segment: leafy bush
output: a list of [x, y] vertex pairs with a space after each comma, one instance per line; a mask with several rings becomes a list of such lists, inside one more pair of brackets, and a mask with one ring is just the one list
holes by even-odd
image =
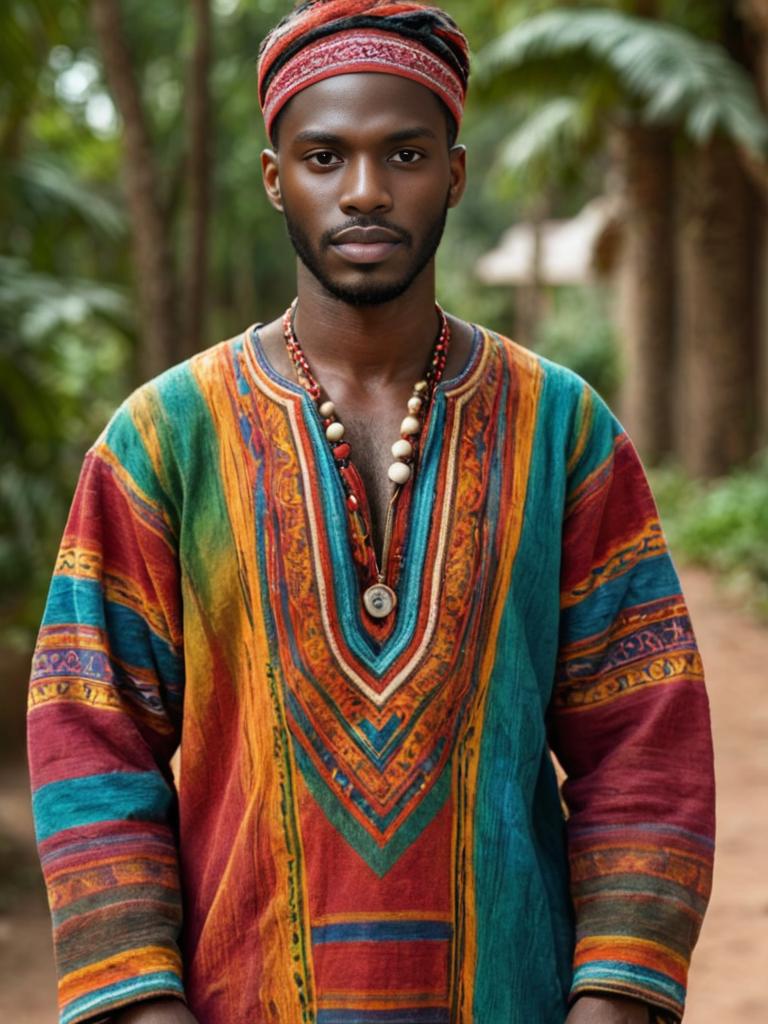
[[128, 300], [119, 290], [75, 279], [65, 280], [30, 270], [24, 262], [0, 257], [0, 518], [0, 644], [25, 647], [37, 628], [56, 552], [84, 451], [98, 436], [110, 414], [128, 389], [129, 352], [125, 333], [117, 321], [127, 318]]
[[707, 484], [689, 481], [677, 470], [669, 467], [652, 472], [652, 482], [673, 553], [683, 560], [710, 568], [720, 573], [741, 592], [747, 595], [758, 611], [768, 616], [768, 450], [747, 467], [722, 480]]

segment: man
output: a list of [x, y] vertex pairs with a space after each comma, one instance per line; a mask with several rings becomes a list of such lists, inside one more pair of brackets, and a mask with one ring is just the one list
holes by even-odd
[[[431, 1022], [446, 1024], [628, 1024], [681, 1017], [688, 961], [709, 892], [712, 842], [712, 772], [706, 696], [694, 639], [644, 476], [630, 443], [599, 398], [574, 375], [435, 307], [434, 256], [447, 214], [466, 188], [465, 151], [456, 142], [468, 76], [466, 41], [446, 14], [411, 3], [334, 0], [298, 7], [265, 42], [260, 59], [260, 96], [273, 148], [261, 157], [267, 197], [284, 216], [298, 255], [297, 302], [283, 317], [201, 354], [133, 394], [88, 454], [64, 538], [35, 658], [29, 724], [35, 815], [54, 921], [63, 1024], [108, 1017], [123, 1024], [203, 1024]], [[567, 772], [565, 822], [549, 747]], [[179, 744], [181, 765], [176, 787], [168, 763]]]

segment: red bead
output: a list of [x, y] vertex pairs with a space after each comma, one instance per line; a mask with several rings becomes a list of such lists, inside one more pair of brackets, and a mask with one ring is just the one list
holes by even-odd
[[354, 512], [358, 510], [359, 504], [357, 497], [354, 495], [349, 495], [347, 501], [347, 505], [350, 511]]
[[351, 448], [349, 444], [345, 443], [340, 443], [333, 450], [334, 458], [340, 461], [348, 459], [351, 453]]

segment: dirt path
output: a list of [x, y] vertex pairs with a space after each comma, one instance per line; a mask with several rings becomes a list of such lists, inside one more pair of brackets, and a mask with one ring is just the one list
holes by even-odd
[[764, 1024], [768, 1019], [768, 820], [766, 813], [768, 786], [768, 630], [759, 628], [731, 609], [726, 609], [705, 573], [687, 571], [684, 582], [708, 677], [713, 720], [718, 784], [718, 840], [713, 897], [694, 961], [686, 1021], [692, 1024]]
[[[685, 587], [707, 669], [712, 706], [719, 786], [718, 813], [718, 852], [713, 899], [694, 962], [686, 1024], [764, 1024], [768, 1019], [768, 819], [765, 812], [768, 789], [768, 629], [759, 628], [736, 610], [725, 606], [706, 574], [690, 570], [684, 574]], [[49, 923], [41, 893], [30, 852], [32, 831], [23, 772], [9, 770], [0, 774], [0, 869], [11, 872], [11, 904], [0, 902], [0, 1020], [31, 1024], [52, 1024], [56, 1021]]]

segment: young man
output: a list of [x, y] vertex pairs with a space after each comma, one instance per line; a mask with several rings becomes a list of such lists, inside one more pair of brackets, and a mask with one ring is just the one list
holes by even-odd
[[[455, 144], [469, 74], [465, 39], [446, 14], [414, 3], [330, 1], [297, 8], [264, 43], [260, 64], [261, 101], [273, 147], [262, 159], [267, 198], [283, 213], [298, 256], [297, 302], [284, 316], [207, 351], [142, 388], [121, 408], [87, 457], [56, 568], [34, 665], [29, 724], [35, 814], [53, 914], [63, 1024], [104, 1018], [126, 1024], [418, 1024], [632, 1024], [682, 1015], [687, 965], [709, 893], [713, 826], [711, 757], [706, 694], [691, 628], [643, 474], [628, 439], [599, 398], [574, 375], [481, 328], [445, 315], [435, 304], [434, 257], [448, 209], [460, 201], [466, 182], [464, 150]], [[550, 747], [566, 769], [564, 820]], [[175, 787], [168, 761], [180, 744], [181, 770]]]

